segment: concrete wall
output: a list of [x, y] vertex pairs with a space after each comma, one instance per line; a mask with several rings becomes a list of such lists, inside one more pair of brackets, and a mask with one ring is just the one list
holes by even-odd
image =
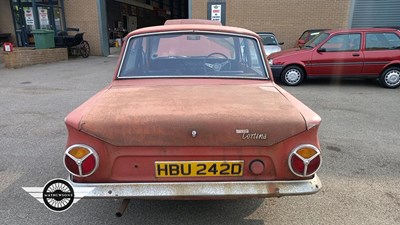
[[[282, 47], [285, 49], [293, 47], [295, 43], [304, 30], [315, 28], [347, 28], [349, 18], [349, 11], [351, 0], [284, 0], [249, 0], [245, 1], [241, 0], [226, 0], [226, 25], [242, 27], [256, 32], [263, 31], [274, 32], [280, 42], [286, 42]], [[193, 0], [192, 14], [193, 18], [207, 19], [207, 0]]]
[[[65, 15], [67, 27], [76, 27], [80, 29], [80, 32], [85, 32], [84, 39], [89, 42], [91, 49], [91, 55], [102, 55], [100, 43], [99, 28], [99, 21], [97, 4], [97, 0], [84, 0], [86, 1], [78, 0], [65, 0]], [[71, 34], [74, 32], [70, 32]]]

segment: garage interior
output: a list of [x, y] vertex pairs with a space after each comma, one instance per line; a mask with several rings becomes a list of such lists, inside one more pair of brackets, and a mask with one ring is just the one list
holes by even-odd
[[110, 50], [110, 55], [118, 55], [120, 51], [123, 39], [128, 33], [136, 29], [150, 26], [161, 25], [168, 19], [183, 19], [188, 18], [188, 0], [106, 0], [107, 27], [108, 35], [108, 42]]

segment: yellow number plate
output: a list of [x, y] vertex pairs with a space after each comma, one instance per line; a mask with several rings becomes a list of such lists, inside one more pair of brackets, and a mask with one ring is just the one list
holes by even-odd
[[220, 176], [243, 176], [243, 167], [244, 161], [237, 161], [155, 161], [155, 169], [156, 177], [197, 177]]

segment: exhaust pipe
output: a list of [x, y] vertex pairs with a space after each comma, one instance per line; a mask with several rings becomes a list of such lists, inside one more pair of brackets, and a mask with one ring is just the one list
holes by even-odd
[[123, 199], [123, 200], [117, 211], [115, 215], [117, 217], [122, 217], [122, 216], [126, 209], [130, 201], [130, 199]]

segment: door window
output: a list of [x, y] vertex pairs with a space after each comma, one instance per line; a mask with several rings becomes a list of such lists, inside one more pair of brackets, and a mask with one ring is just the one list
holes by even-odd
[[361, 34], [340, 34], [332, 37], [324, 44], [323, 44], [321, 48], [324, 48], [327, 52], [331, 52], [352, 51], [356, 51], [360, 50], [361, 36]]

